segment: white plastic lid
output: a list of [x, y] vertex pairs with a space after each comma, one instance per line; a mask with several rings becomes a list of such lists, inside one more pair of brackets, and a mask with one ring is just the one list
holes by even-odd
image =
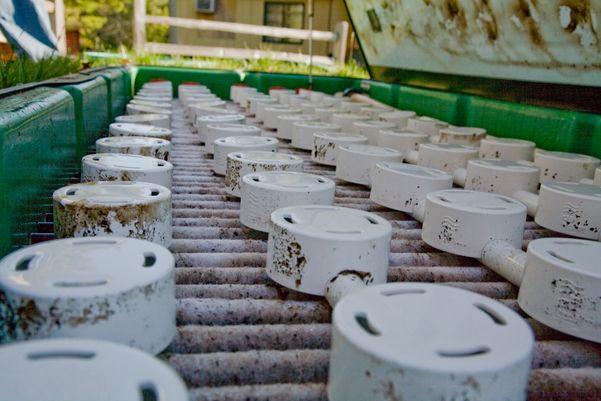
[[441, 144], [425, 143], [420, 144], [420, 148], [427, 148], [431, 149], [451, 152], [458, 153], [462, 153], [466, 154], [471, 153], [478, 154], [478, 148], [466, 145], [450, 144]]
[[412, 111], [396, 110], [398, 111], [387, 112], [380, 114], [380, 118], [385, 120], [390, 119], [395, 119], [410, 118], [415, 116], [417, 114], [413, 111]]
[[172, 88], [172, 85], [169, 81], [165, 80], [164, 81], [160, 81], [146, 82], [139, 91], [140, 92], [147, 90], [155, 90], [166, 91], [170, 92]]
[[335, 107], [317, 107], [315, 110], [316, 113], [337, 114], [345, 114], [345, 110]]
[[301, 122], [306, 121], [315, 121], [319, 119], [319, 116], [310, 114], [289, 114], [291, 115], [284, 114], [286, 115], [282, 115], [278, 116], [278, 119], [281, 120], [297, 121]]
[[75, 203], [86, 205], [103, 205], [113, 207], [160, 202], [167, 200], [171, 194], [170, 190], [160, 185], [145, 182], [125, 181], [101, 181], [99, 182], [94, 182], [68, 185], [57, 190], [53, 193], [53, 199], [63, 205], [67, 205]]
[[408, 130], [390, 130], [384, 129], [380, 131], [386, 135], [394, 135], [402, 137], [408, 137], [420, 139], [426, 139], [430, 136], [426, 133], [416, 131]]
[[580, 154], [564, 152], [553, 151], [549, 151], [537, 149], [535, 155], [539, 155], [548, 158], [563, 160], [579, 162], [594, 163], [599, 163], [600, 161], [599, 159], [591, 156]]
[[331, 179], [317, 175], [298, 172], [286, 172], [275, 171], [271, 172], [264, 172], [247, 174], [243, 178], [243, 182], [249, 185], [274, 191], [295, 192], [311, 192], [324, 190], [335, 187], [335, 183]]
[[444, 121], [430, 117], [426, 116], [420, 116], [416, 117], [413, 117], [412, 120], [414, 120], [422, 122], [438, 123], [441, 125], [448, 126], [448, 123]]
[[184, 92], [180, 91], [180, 98], [188, 102], [195, 102], [207, 100], [221, 100], [219, 97], [207, 90], [207, 91], [192, 92], [188, 91]]
[[134, 104], [130, 104], [127, 106], [131, 109], [140, 111], [146, 113], [171, 115], [172, 113], [170, 110], [142, 105]]
[[199, 117], [207, 115], [230, 115], [237, 114], [237, 112], [223, 108], [207, 106], [205, 105], [198, 105], [194, 106], [190, 106], [197, 112], [199, 112]]
[[197, 121], [200, 121], [208, 123], [216, 123], [232, 121], [245, 121], [245, 116], [241, 114], [218, 114], [214, 115], [208, 114], [210, 115], [206, 115], [198, 117]]
[[522, 213], [526, 216], [526, 206], [520, 202], [508, 197], [501, 195], [476, 191], [448, 189], [429, 193], [427, 196], [428, 201], [443, 207], [475, 214], [502, 215], [512, 215]]
[[227, 156], [240, 161], [250, 163], [257, 163], [280, 164], [298, 164], [303, 162], [303, 159], [297, 156], [289, 154], [272, 152], [262, 151], [247, 151], [243, 152], [235, 152]]
[[116, 122], [125, 123], [129, 123], [148, 122], [160, 120], [169, 120], [169, 116], [166, 114], [137, 114], [133, 115], [124, 115], [116, 117], [115, 120]]
[[112, 123], [109, 127], [109, 133], [118, 135], [125, 134], [144, 136], [165, 136], [173, 134], [170, 129], [157, 127], [148, 125], [131, 123]]
[[189, 104], [188, 107], [193, 109], [198, 108], [202, 109], [210, 107], [211, 108], [221, 108], [221, 106], [225, 106], [226, 102], [222, 100], [214, 100], [210, 99], [206, 100], [200, 99], [202, 100], [197, 100], [195, 101], [189, 100]]
[[293, 124], [296, 127], [302, 128], [317, 129], [317, 130], [322, 129], [338, 129], [342, 128], [340, 126], [335, 124], [317, 121], [300, 121]]
[[395, 155], [402, 156], [401, 152], [397, 150], [389, 148], [362, 144], [348, 144], [346, 145], [341, 145], [340, 148], [350, 152], [370, 155], [377, 156], [393, 156]]
[[230, 137], [220, 138], [215, 141], [215, 143], [220, 145], [227, 146], [242, 146], [240, 147], [249, 146], [264, 145], [273, 144], [277, 144], [278, 142], [277, 138], [268, 137], [246, 136], [232, 136]]
[[483, 135], [487, 133], [486, 129], [475, 127], [466, 127], [450, 126], [441, 129], [441, 133], [445, 133], [453, 135], [453, 134], [461, 136], [476, 135]]
[[386, 111], [391, 111], [395, 110], [391, 107], [387, 106], [385, 106], [367, 105], [363, 107], [360, 109], [363, 111], [375, 110]]
[[118, 169], [128, 170], [159, 171], [172, 170], [173, 166], [170, 162], [146, 156], [125, 154], [105, 153], [99, 153], [97, 154], [91, 154], [83, 157], [82, 161], [89, 165], [99, 168]]
[[396, 365], [419, 368], [428, 371], [453, 372], [502, 369], [518, 362], [533, 351], [534, 337], [530, 327], [517, 313], [490, 298], [464, 290], [447, 286], [421, 283], [391, 283], [369, 287], [349, 294], [337, 304], [333, 313], [333, 321], [341, 334], [356, 347], [371, 355]]
[[601, 278], [601, 269], [599, 269], [599, 259], [601, 255], [601, 243], [593, 241], [589, 241], [577, 239], [559, 238], [544, 238], [531, 242], [528, 248], [528, 252], [533, 254], [553, 265], [559, 266], [564, 270], [595, 277]]
[[391, 232], [392, 228], [389, 222], [375, 214], [355, 209], [334, 206], [308, 205], [306, 206], [294, 206], [282, 208], [273, 212], [271, 217], [272, 221], [292, 233], [325, 239], [352, 241], [366, 241], [384, 236]]
[[588, 199], [601, 202], [601, 187], [594, 185], [570, 182], [555, 182], [549, 181], [541, 184], [541, 188], [543, 187], [551, 191], [567, 195], [574, 198]]
[[252, 97], [248, 98], [248, 102], [250, 103], [254, 103], [273, 104], [278, 102], [278, 100], [270, 96], [266, 95], [264, 96], [256, 97]]
[[11, 368], [5, 370], [0, 378], [0, 386], [8, 399], [23, 401], [100, 401], [113, 400], [128, 401], [151, 400], [188, 401], [186, 386], [171, 367], [146, 353], [127, 346], [105, 341], [77, 339], [52, 339], [22, 342], [0, 347], [0, 363]]
[[487, 138], [482, 139], [482, 143], [490, 143], [494, 144], [496, 143], [506, 145], [514, 145], [522, 147], [523, 146], [533, 147], [537, 145], [534, 142], [526, 140], [510, 138], [504, 138], [488, 136]]
[[217, 96], [209, 91], [201, 92], [180, 92], [180, 98], [184, 101], [189, 103], [196, 102], [200, 102], [208, 100], [221, 101], [219, 100], [223, 100]]
[[227, 132], [229, 131], [233, 131], [237, 133], [241, 131], [251, 133], [260, 133], [261, 129], [255, 126], [245, 124], [227, 123], [212, 123], [207, 125], [208, 130], [209, 129], [223, 131]]
[[267, 114], [277, 112], [275, 113], [280, 113], [284, 112], [292, 114], [297, 113], [301, 113], [302, 111], [301, 109], [295, 108], [285, 105], [273, 105], [275, 106], [270, 106], [265, 108], [265, 111]]
[[161, 102], [145, 100], [136, 99], [132, 99], [129, 104], [146, 106], [158, 109], [165, 108], [170, 108], [172, 107], [171, 103], [167, 102]]
[[158, 138], [145, 137], [137, 136], [115, 136], [113, 137], [107, 137], [97, 140], [97, 144], [98, 143], [108, 146], [121, 147], [132, 147], [155, 146], [164, 146], [169, 144], [170, 142], [166, 140]]
[[196, 86], [188, 86], [184, 85], [184, 86], [180, 85], [179, 90], [180, 95], [184, 93], [187, 97], [194, 96], [202, 97], [205, 96], [216, 96], [205, 86], [200, 85]]
[[359, 127], [374, 128], [389, 129], [397, 127], [397, 125], [393, 123], [385, 121], [367, 120], [363, 121], [358, 121], [354, 123], [354, 126]]
[[332, 132], [326, 131], [324, 132], [315, 132], [314, 137], [327, 140], [331, 140], [332, 142], [343, 141], [367, 141], [367, 137], [357, 134], [350, 133], [344, 132]]
[[342, 113], [335, 113], [334, 112], [333, 117], [340, 119], [347, 120], [357, 120], [355, 121], [369, 120], [370, 118], [369, 116], [361, 115], [362, 114]]
[[135, 96], [132, 100], [144, 102], [164, 103], [169, 104], [168, 108], [172, 108], [171, 102], [170, 98], [155, 97], [145, 96]]
[[269, 102], [274, 102], [278, 100], [274, 98], [273, 98], [268, 95], [260, 93], [257, 93], [259, 94], [248, 97], [247, 101], [251, 102], [254, 101], [262, 101], [266, 100]]
[[443, 171], [431, 168], [415, 165], [405, 163], [393, 162], [380, 162], [376, 164], [380, 168], [396, 173], [404, 174], [404, 175], [417, 177], [421, 179], [427, 180], [448, 181], [452, 179], [451, 175]]
[[468, 165], [471, 164], [483, 167], [500, 171], [519, 172], [537, 173], [541, 170], [531, 162], [523, 161], [514, 161], [498, 159], [474, 159], [469, 161], [468, 160]]
[[63, 298], [68, 297], [75, 298], [118, 294], [136, 287], [143, 287], [157, 281], [174, 269], [174, 257], [166, 248], [151, 242], [131, 238], [113, 237], [88, 237], [86, 238], [71, 238], [49, 241], [30, 246], [12, 253], [5, 257], [0, 264], [0, 285], [3, 289], [26, 297]]

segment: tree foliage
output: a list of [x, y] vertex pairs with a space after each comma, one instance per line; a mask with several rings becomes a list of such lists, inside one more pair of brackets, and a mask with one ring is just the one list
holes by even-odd
[[[79, 31], [80, 47], [84, 50], [114, 50], [122, 46], [131, 49], [133, 33], [132, 29], [133, 9], [133, 0], [65, 0], [66, 18], [66, 26], [68, 31]], [[163, 25], [147, 25], [147, 41], [166, 42], [168, 38], [168, 27]], [[147, 13], [155, 15], [169, 15], [169, 0], [147, 0]]]

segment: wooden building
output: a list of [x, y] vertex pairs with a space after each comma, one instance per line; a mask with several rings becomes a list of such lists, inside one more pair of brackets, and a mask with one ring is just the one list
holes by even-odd
[[[275, 26], [302, 29], [308, 29], [308, 0], [171, 0], [170, 16], [176, 17]], [[307, 40], [277, 38], [215, 31], [197, 30], [173, 27], [170, 33], [170, 43], [201, 46], [214, 46], [230, 48], [262, 49], [306, 54], [309, 52]], [[314, 20], [313, 29], [323, 31], [335, 31], [337, 22], [349, 20], [343, 0], [313, 0], [314, 14]], [[333, 43], [314, 41], [314, 55], [331, 56]]]

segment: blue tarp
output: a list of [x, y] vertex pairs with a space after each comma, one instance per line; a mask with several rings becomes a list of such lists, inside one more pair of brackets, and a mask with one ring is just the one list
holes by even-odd
[[0, 0], [0, 29], [8, 41], [16, 51], [26, 54], [36, 60], [56, 54], [57, 50], [57, 40], [52, 30], [49, 16], [44, 0]]

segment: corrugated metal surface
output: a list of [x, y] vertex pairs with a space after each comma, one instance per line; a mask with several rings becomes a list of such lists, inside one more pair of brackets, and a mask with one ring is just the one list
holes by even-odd
[[[266, 236], [239, 225], [239, 201], [226, 196], [223, 178], [212, 174], [212, 159], [204, 152], [189, 124], [183, 120], [182, 110], [176, 105], [174, 119], [175, 131], [171, 161], [175, 164], [173, 194], [174, 240], [172, 248], [177, 260], [178, 336], [163, 357], [177, 369], [191, 388], [193, 400], [325, 400], [330, 334], [330, 308], [323, 299], [296, 293], [271, 282], [264, 272], [266, 256]], [[389, 281], [414, 281], [443, 283], [468, 289], [496, 299], [517, 310], [517, 289], [472, 259], [455, 256], [436, 251], [421, 241], [419, 224], [406, 215], [378, 206], [369, 200], [369, 191], [364, 187], [337, 182], [336, 204], [372, 211], [390, 220], [394, 229], [390, 261]], [[601, 346], [571, 338], [528, 319], [536, 334], [537, 342], [529, 393], [529, 400], [591, 400], [601, 398]], [[335, 170], [310, 162], [309, 154], [281, 145], [281, 151], [302, 156], [306, 159], [305, 171], [333, 177]], [[528, 223], [524, 242], [550, 234], [533, 223]]]
[[[223, 178], [212, 174], [212, 160], [203, 150], [189, 123], [184, 120], [182, 107], [177, 101], [174, 107], [174, 135], [171, 161], [174, 165], [173, 195], [174, 239], [172, 247], [177, 262], [178, 333], [172, 344], [162, 355], [182, 376], [190, 388], [192, 400], [240, 401], [287, 400], [311, 401], [326, 400], [325, 384], [327, 380], [330, 337], [330, 306], [322, 299], [288, 290], [270, 281], [264, 270], [266, 258], [266, 236], [239, 224], [239, 201], [226, 195]], [[371, 203], [366, 187], [337, 182], [336, 204], [372, 211], [390, 220], [393, 226], [393, 237], [390, 258], [389, 281], [435, 282], [460, 287], [491, 297], [518, 311], [517, 289], [472, 259], [445, 254], [426, 245], [420, 238], [420, 225], [404, 214]], [[561, 334], [526, 317], [535, 332], [537, 341], [529, 389], [529, 400], [601, 400], [601, 346]], [[335, 170], [311, 163], [308, 154], [282, 145], [280, 150], [306, 158], [305, 171], [333, 177]], [[529, 221], [524, 242], [550, 234]], [[40, 231], [49, 233], [48, 223], [40, 223]], [[38, 239], [47, 239], [48, 234], [39, 234]]]

